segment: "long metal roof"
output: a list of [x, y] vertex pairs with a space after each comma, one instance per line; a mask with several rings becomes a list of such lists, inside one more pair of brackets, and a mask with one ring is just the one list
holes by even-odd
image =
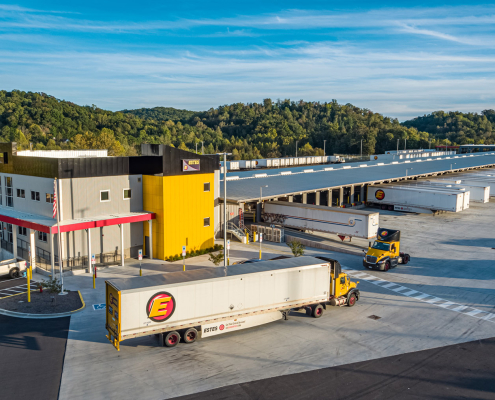
[[[263, 199], [285, 196], [351, 185], [369, 184], [379, 182], [417, 176], [425, 176], [438, 173], [463, 170], [470, 168], [488, 166], [495, 166], [495, 152], [480, 153], [424, 159], [406, 160], [398, 162], [384, 163], [373, 162], [344, 164], [336, 164], [329, 166], [288, 168], [256, 171], [249, 171], [249, 176], [243, 172], [233, 172], [227, 174], [227, 199], [233, 201], [257, 201], [260, 197], [260, 187], [263, 187]], [[220, 193], [223, 194], [223, 180]]]

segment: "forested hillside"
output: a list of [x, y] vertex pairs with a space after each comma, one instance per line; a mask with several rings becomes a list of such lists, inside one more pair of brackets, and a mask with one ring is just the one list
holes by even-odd
[[[433, 145], [443, 141], [446, 135], [452, 141], [456, 140], [449, 129], [468, 126], [464, 118], [472, 117], [473, 124], [470, 130], [457, 131], [457, 139], [478, 141], [481, 137], [486, 143], [495, 141], [492, 135], [493, 111], [485, 111], [483, 115], [455, 113], [456, 121], [462, 119], [462, 124], [452, 124], [445, 132], [429, 121], [430, 115], [401, 124], [397, 121], [350, 104], [340, 105], [334, 99], [331, 103], [295, 102], [288, 100], [273, 102], [267, 98], [261, 103], [227, 105], [201, 112], [195, 112], [162, 107], [114, 112], [101, 109], [95, 106], [80, 106], [67, 101], [62, 101], [43, 93], [15, 91], [0, 91], [0, 141], [17, 141], [20, 148], [28, 148], [30, 141], [35, 149], [69, 149], [108, 148], [111, 155], [133, 155], [138, 154], [141, 143], [160, 143], [193, 150], [204, 141], [205, 153], [224, 151], [232, 152], [235, 159], [285, 156], [294, 154], [297, 140], [300, 155], [323, 154], [323, 140], [326, 140], [326, 154], [342, 153], [358, 154], [363, 140], [363, 154], [371, 154], [396, 148], [397, 139], [401, 139], [401, 149], [406, 138], [408, 148], [428, 147], [430, 138]], [[432, 138], [426, 131], [433, 133]]]
[[446, 138], [449, 144], [491, 144], [495, 143], [495, 110], [483, 110], [481, 114], [473, 113], [449, 112], [438, 111], [422, 117], [418, 117], [403, 123], [404, 126], [413, 127], [419, 130], [428, 132], [435, 137]]

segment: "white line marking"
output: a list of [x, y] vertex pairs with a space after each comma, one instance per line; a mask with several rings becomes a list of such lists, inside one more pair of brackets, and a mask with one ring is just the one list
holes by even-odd
[[483, 311], [476, 309], [473, 310], [464, 314], [468, 315], [473, 316], [474, 316], [482, 312], [483, 312]]
[[426, 300], [427, 303], [433, 303], [441, 301], [446, 301], [442, 299], [437, 297], [435, 297], [432, 299]]
[[393, 283], [389, 283], [380, 287], [389, 288], [395, 286], [397, 286], [397, 284]]
[[445, 302], [447, 303], [440, 304], [437, 306], [444, 308], [446, 308], [452, 305], [456, 305], [457, 304], [449, 301]]
[[[397, 293], [440, 307], [444, 309], [453, 311], [476, 318], [491, 322], [495, 322], [495, 314], [480, 310], [473, 307], [462, 305], [424, 293], [414, 290], [410, 290], [406, 292], [402, 292], [402, 290], [410, 289], [395, 283], [389, 282], [380, 278], [353, 270], [347, 267], [343, 267], [342, 269], [352, 276], [357, 276], [359, 273], [359, 278], [363, 279], [380, 287], [386, 288]], [[400, 286], [394, 289], [390, 288], [394, 286]], [[467, 309], [472, 310], [468, 312], [463, 312]], [[458, 306], [454, 308], [448, 308], [452, 306]], [[378, 285], [382, 283], [386, 283], [383, 285]]]

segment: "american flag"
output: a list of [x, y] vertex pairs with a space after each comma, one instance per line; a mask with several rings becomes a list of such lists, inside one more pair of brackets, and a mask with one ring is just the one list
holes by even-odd
[[57, 190], [56, 184], [57, 186], [57, 182], [58, 181], [54, 180], [54, 187], [53, 204], [53, 218], [55, 218], [57, 213]]

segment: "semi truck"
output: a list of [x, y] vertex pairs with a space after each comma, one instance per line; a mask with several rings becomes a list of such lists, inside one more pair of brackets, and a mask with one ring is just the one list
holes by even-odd
[[376, 205], [385, 209], [423, 213], [433, 213], [440, 211], [461, 212], [464, 208], [464, 193], [456, 192], [434, 191], [430, 189], [415, 189], [403, 187], [379, 185], [368, 186], [367, 195], [367, 204]]
[[363, 266], [370, 269], [385, 271], [395, 267], [399, 264], [407, 264], [410, 260], [410, 255], [402, 252], [400, 252], [400, 231], [380, 228], [378, 232], [377, 240], [372, 245], [370, 244], [367, 252], [365, 253], [363, 261]]
[[345, 209], [323, 206], [279, 201], [272, 201], [264, 203], [264, 213], [263, 215], [265, 222], [273, 223], [277, 223], [287, 227], [302, 230], [316, 231], [336, 234], [343, 237], [358, 237], [367, 239], [376, 238], [379, 222], [379, 213], [370, 211]]
[[181, 341], [191, 343], [198, 339], [240, 330], [287, 318], [291, 310], [302, 310], [316, 318], [321, 317], [327, 306], [353, 306], [360, 297], [356, 282], [352, 282], [336, 260], [303, 256], [216, 268], [210, 268], [131, 278], [106, 280], [106, 322], [107, 338], [119, 351], [121, 341], [144, 336], [159, 335], [163, 346], [174, 347]]

